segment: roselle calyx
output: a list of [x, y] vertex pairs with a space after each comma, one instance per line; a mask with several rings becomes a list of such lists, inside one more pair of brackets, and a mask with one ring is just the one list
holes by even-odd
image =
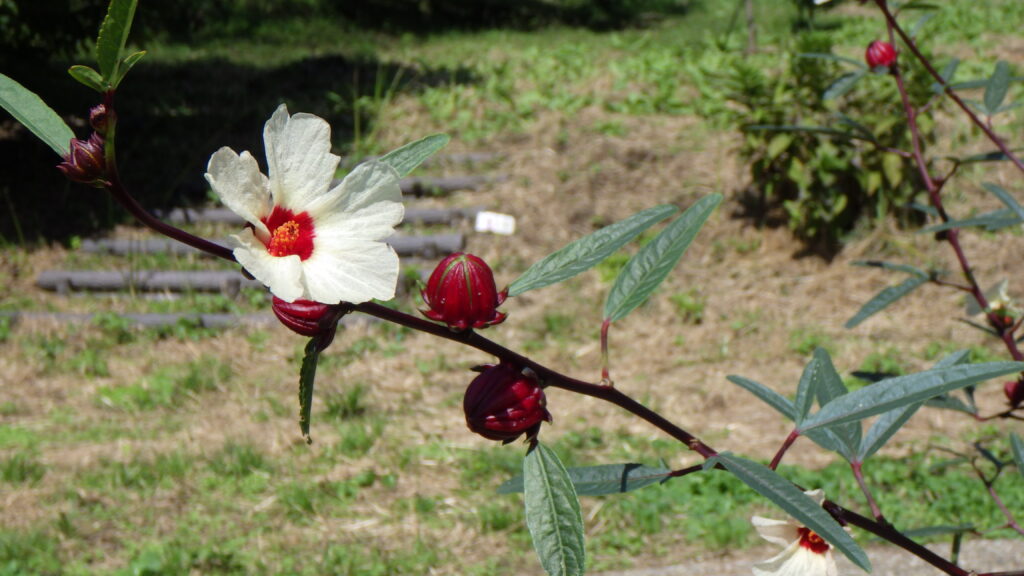
[[488, 439], [510, 443], [525, 433], [528, 440], [536, 437], [543, 421], [551, 422], [552, 418], [546, 407], [545, 395], [535, 375], [511, 363], [502, 362], [497, 365], [489, 365], [469, 384], [464, 399], [464, 410], [468, 427], [472, 431]]
[[449, 255], [441, 261], [430, 276], [426, 287], [421, 293], [425, 303], [429, 309], [421, 311], [427, 318], [447, 324], [452, 330], [463, 331], [472, 328], [482, 328], [500, 323], [506, 318], [506, 314], [498, 312], [496, 308], [503, 303], [507, 296], [508, 289], [498, 292], [491, 269], [484, 261], [475, 255], [460, 252]]
[[865, 53], [865, 60], [868, 66], [873, 69], [879, 67], [890, 67], [894, 65], [897, 58], [897, 54], [893, 45], [887, 42], [881, 41], [873, 41], [868, 46]]
[[299, 300], [288, 302], [275, 296], [272, 300], [272, 309], [275, 315], [285, 327], [300, 335], [311, 337], [319, 337], [321, 341], [321, 349], [326, 348], [334, 338], [338, 321], [344, 313], [337, 305], [330, 305], [308, 300]]
[[106, 184], [106, 164], [103, 138], [95, 131], [88, 140], [74, 139], [70, 140], [70, 149], [63, 161], [57, 167], [69, 179], [75, 182], [101, 187]]
[[1024, 404], [1024, 382], [1019, 379], [1014, 381], [1008, 381], [1004, 383], [1004, 393], [1011, 408], [1015, 409]]

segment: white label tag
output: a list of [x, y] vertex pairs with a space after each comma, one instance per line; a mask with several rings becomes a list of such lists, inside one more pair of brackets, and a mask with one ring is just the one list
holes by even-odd
[[494, 212], [482, 211], [476, 214], [475, 225], [476, 232], [490, 232], [502, 235], [510, 235], [514, 234], [516, 225], [515, 217], [510, 215]]

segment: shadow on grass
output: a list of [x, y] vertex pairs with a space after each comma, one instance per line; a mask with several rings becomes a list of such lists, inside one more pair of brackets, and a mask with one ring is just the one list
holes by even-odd
[[[118, 153], [123, 179], [144, 206], [151, 210], [198, 203], [206, 199], [207, 187], [203, 175], [208, 157], [221, 146], [252, 151], [265, 170], [261, 127], [280, 103], [287, 103], [291, 112], [309, 112], [325, 118], [332, 126], [335, 152], [351, 147], [357, 118], [364, 133], [373, 119], [354, 103], [382, 88], [411, 93], [431, 85], [475, 82], [467, 69], [409, 69], [369, 58], [357, 59], [332, 55], [310, 57], [275, 68], [242, 65], [215, 58], [174, 65], [141, 61], [119, 90], [117, 103], [119, 119]], [[14, 121], [0, 118], [0, 243], [60, 241], [106, 229], [126, 219], [123, 211], [100, 190], [67, 183], [54, 167], [61, 159]], [[37, 93], [70, 124], [78, 137], [88, 137], [88, 108], [98, 102], [99, 96], [73, 81], [66, 73], [66, 64], [21, 61], [6, 63], [3, 72]]]

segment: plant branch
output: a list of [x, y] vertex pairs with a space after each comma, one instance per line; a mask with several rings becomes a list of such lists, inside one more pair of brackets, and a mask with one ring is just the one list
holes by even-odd
[[769, 465], [769, 469], [776, 470], [784, 455], [792, 445], [800, 436], [799, 430], [794, 429], [787, 437], [774, 457]]
[[996, 134], [987, 123], [982, 121], [956, 93], [938, 71], [933, 67], [929, 61], [920, 51], [911, 37], [901, 28], [892, 12], [888, 9], [886, 0], [875, 0], [876, 4], [885, 16], [889, 28], [897, 33], [906, 45], [926, 70], [943, 89], [944, 93], [958, 105], [972, 121], [1020, 171], [1024, 172], [1024, 162], [1014, 154], [1001, 138]]

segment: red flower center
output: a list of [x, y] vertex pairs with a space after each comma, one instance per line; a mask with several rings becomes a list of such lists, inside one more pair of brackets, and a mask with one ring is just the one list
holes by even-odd
[[830, 547], [828, 543], [815, 532], [805, 527], [798, 528], [798, 533], [800, 537], [800, 546], [808, 549], [817, 554], [823, 554], [828, 551]]
[[272, 212], [263, 222], [270, 231], [270, 239], [266, 244], [268, 252], [271, 256], [278, 257], [297, 255], [304, 261], [311, 256], [314, 248], [313, 240], [315, 235], [312, 217], [306, 211], [296, 214], [292, 211], [276, 205]]

